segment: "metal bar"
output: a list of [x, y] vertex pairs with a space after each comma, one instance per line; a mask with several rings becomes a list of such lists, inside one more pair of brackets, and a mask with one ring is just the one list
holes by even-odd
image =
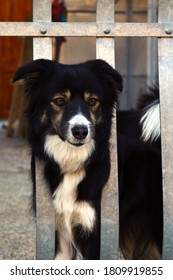
[[61, 36], [70, 37], [88, 37], [86, 36], [95, 37], [150, 37], [173, 37], [173, 32], [169, 32], [173, 29], [173, 22], [147, 23], [130, 23], [124, 22], [120, 23], [106, 22], [69, 22], [65, 23], [61, 22], [50, 22], [43, 20], [38, 22], [0, 22], [0, 36], [12, 36], [49, 37]]
[[[127, 77], [126, 82], [126, 87], [128, 90], [128, 92], [126, 92], [126, 96], [127, 108], [131, 108], [131, 93], [132, 75], [132, 65], [134, 64], [130, 63], [133, 61], [133, 58], [131, 54], [132, 48], [132, 38], [128, 37], [126, 39], [126, 73]], [[126, 14], [128, 23], [129, 22], [131, 22], [132, 18], [132, 1], [130, 0], [128, 1], [126, 1], [126, 9], [127, 13]], [[127, 93], [129, 92], [130, 94]]]
[[[173, 118], [173, 96], [172, 92], [173, 84], [173, 73], [172, 75], [173, 67], [173, 39], [162, 39], [160, 38], [158, 43], [159, 59], [159, 71], [160, 93], [161, 118], [162, 138], [162, 163], [163, 185], [164, 219], [163, 249], [163, 259], [173, 259], [173, 126], [171, 121]], [[173, 18], [173, 0], [159, 0], [159, 21], [171, 21]]]
[[[43, 176], [44, 168], [44, 164], [38, 160], [36, 160], [36, 214], [37, 218], [36, 231], [36, 259], [53, 259], [55, 251], [55, 216], [53, 208], [51, 201], [50, 195], [47, 189], [46, 183]], [[51, 4], [50, 0], [33, 0], [33, 21], [38, 22], [45, 20], [47, 22], [51, 21]], [[51, 59], [52, 57], [52, 42], [51, 38], [33, 38], [33, 47], [34, 59], [42, 58], [46, 58]]]
[[[147, 39], [147, 84], [151, 86], [151, 85], [155, 84], [156, 80], [157, 68], [156, 54], [157, 48], [157, 43], [156, 41], [157, 39], [153, 37], [151, 37]], [[156, 22], [157, 14], [157, 0], [148, 0], [148, 23]]]
[[52, 202], [48, 188], [46, 188], [46, 183], [43, 175], [44, 173], [44, 163], [36, 159], [36, 215], [36, 259], [39, 260], [49, 260], [54, 259], [55, 253], [55, 217], [53, 209], [51, 202]]
[[[37, 23], [44, 21], [48, 22], [47, 23], [51, 22], [51, 4], [50, 0], [33, 0], [33, 21]], [[34, 52], [33, 50], [34, 55], [34, 59], [43, 58], [51, 59], [52, 57], [52, 39], [50, 38], [33, 38], [33, 44]], [[41, 34], [45, 34], [45, 30], [46, 28], [45, 26], [41, 26], [39, 31]]]
[[[118, 185], [117, 178], [118, 180], [117, 167], [117, 155], [116, 130], [116, 120], [114, 120], [112, 137], [111, 142], [111, 157], [112, 167], [109, 182], [103, 193], [102, 199], [101, 214], [101, 259], [117, 259], [119, 244], [119, 235], [118, 237], [119, 230], [118, 195]], [[115, 66], [115, 51], [114, 38], [101, 38], [97, 37], [96, 42], [96, 56], [107, 61], [110, 65]], [[114, 0], [97, 0], [97, 23], [99, 24], [107, 22], [114, 22]], [[110, 218], [108, 213], [113, 213], [112, 222], [110, 224]], [[107, 31], [105, 28], [105, 32], [109, 31], [109, 27]]]
[[[77, 13], [75, 14], [81, 13], [86, 14], [84, 13], [95, 14], [96, 12], [96, 10], [92, 9], [68, 9], [68, 14], [73, 13], [73, 14]], [[145, 14], [145, 15], [147, 14], [146, 10], [136, 10], [131, 12], [133, 13], [131, 14], [135, 14], [140, 15], [138, 14], [142, 15], [141, 14], [143, 15]], [[126, 11], [122, 10], [117, 10], [119, 11], [115, 11], [114, 14], [119, 15], [119, 14], [123, 15], [126, 14]]]

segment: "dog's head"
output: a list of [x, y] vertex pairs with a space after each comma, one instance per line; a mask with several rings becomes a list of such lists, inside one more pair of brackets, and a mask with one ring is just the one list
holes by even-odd
[[21, 79], [24, 80], [25, 90], [27, 94], [27, 109], [31, 132], [37, 136], [36, 138], [40, 138], [39, 134], [41, 134], [44, 130], [44, 134], [58, 135], [63, 141], [67, 141], [73, 145], [79, 146], [90, 142], [95, 136], [96, 128], [104, 125], [110, 126], [112, 111], [118, 97], [118, 93], [122, 91], [122, 79], [119, 73], [103, 60], [92, 60], [84, 63], [73, 65], [64, 65], [54, 61], [40, 59], [32, 62], [18, 69], [13, 79], [14, 82]]

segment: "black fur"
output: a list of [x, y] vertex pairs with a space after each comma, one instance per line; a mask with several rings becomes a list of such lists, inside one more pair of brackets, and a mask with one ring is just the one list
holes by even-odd
[[[120, 246], [126, 259], [160, 259], [162, 255], [163, 223], [162, 171], [161, 156], [161, 141], [160, 137], [156, 140], [151, 142], [147, 141], [145, 144], [142, 140], [119, 135], [118, 145], [119, 171], [120, 219]], [[159, 89], [157, 85], [153, 87], [149, 87], [141, 93], [138, 99], [137, 106], [139, 119], [145, 113], [153, 106], [159, 103]]]
[[161, 152], [159, 145], [144, 143], [138, 140], [132, 139], [126, 136], [119, 135], [118, 145], [119, 187], [120, 234], [120, 247], [125, 258], [128, 259], [160, 259], [162, 252], [163, 220], [162, 184]]

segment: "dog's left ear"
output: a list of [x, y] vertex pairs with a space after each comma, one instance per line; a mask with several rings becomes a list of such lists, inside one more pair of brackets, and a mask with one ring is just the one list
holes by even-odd
[[123, 91], [123, 80], [121, 75], [112, 67], [105, 61], [100, 59], [96, 60], [92, 60], [87, 62], [87, 63], [89, 67], [95, 74], [99, 79], [101, 83], [104, 82], [110, 91], [114, 96], [112, 96], [113, 100], [116, 102], [118, 98], [118, 94]]

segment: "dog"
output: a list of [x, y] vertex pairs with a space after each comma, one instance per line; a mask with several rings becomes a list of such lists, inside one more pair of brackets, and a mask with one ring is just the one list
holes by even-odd
[[[110, 162], [109, 141], [111, 130], [111, 126], [113, 111], [118, 98], [118, 94], [122, 91], [123, 84], [121, 75], [103, 60], [94, 60], [75, 65], [63, 65], [55, 61], [40, 59], [32, 62], [18, 69], [13, 79], [13, 82], [23, 79], [27, 98], [28, 135], [33, 157], [34, 157], [44, 162], [44, 176], [51, 193], [56, 214], [57, 247], [56, 251], [56, 259], [99, 259], [100, 251], [100, 207], [102, 190], [108, 180], [110, 171]], [[33, 192], [35, 198], [35, 188]]]
[[[33, 202], [35, 210], [35, 180], [34, 163], [35, 159], [40, 160], [44, 165], [44, 176], [52, 198], [56, 216], [56, 246], [55, 259], [84, 259], [88, 260], [100, 258], [100, 216], [102, 191], [108, 180], [110, 172], [110, 140], [113, 114], [119, 96], [123, 88], [123, 81], [121, 75], [103, 60], [93, 60], [73, 65], [64, 65], [54, 61], [39, 59], [19, 68], [12, 81], [23, 80], [26, 94], [26, 101], [27, 105], [26, 112], [28, 120], [28, 136], [32, 152], [31, 166], [33, 183]], [[162, 247], [162, 199], [161, 156], [154, 146], [144, 140], [136, 139], [131, 139], [127, 136], [118, 134], [118, 167], [119, 189], [120, 227], [120, 249], [125, 259], [161, 259]]]

